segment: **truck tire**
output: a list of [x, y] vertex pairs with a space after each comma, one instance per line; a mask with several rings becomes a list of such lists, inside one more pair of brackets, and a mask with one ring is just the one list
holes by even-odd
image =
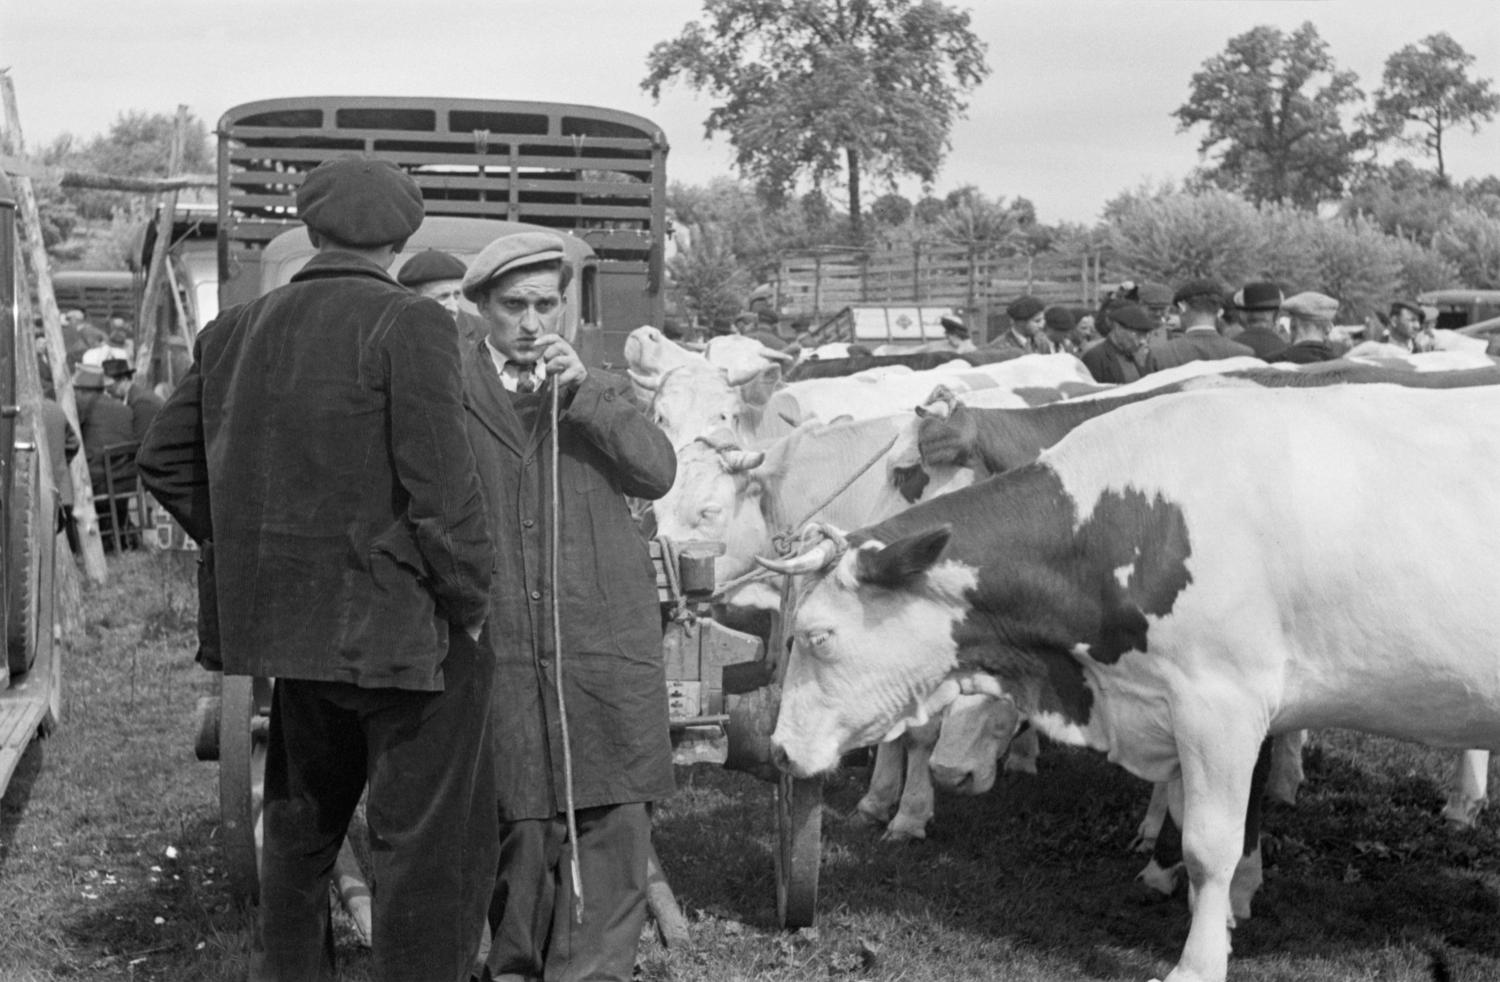
[[15, 450], [10, 493], [10, 554], [4, 558], [8, 565], [7, 590], [7, 648], [9, 671], [13, 678], [29, 671], [37, 655], [41, 544], [38, 536], [51, 533], [51, 528], [42, 529], [43, 517], [39, 513], [41, 493], [37, 454], [35, 448]]

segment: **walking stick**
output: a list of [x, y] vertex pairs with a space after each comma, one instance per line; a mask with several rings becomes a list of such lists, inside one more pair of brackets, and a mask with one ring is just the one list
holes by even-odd
[[551, 507], [549, 569], [551, 598], [550, 607], [554, 646], [554, 674], [557, 693], [563, 758], [566, 825], [570, 844], [570, 872], [575, 904], [574, 921], [580, 925], [583, 920], [584, 902], [574, 797], [572, 759], [563, 675], [563, 657], [558, 586], [560, 581], [560, 543], [561, 498], [560, 493], [559, 385], [554, 377], [549, 377], [550, 449], [550, 503]]

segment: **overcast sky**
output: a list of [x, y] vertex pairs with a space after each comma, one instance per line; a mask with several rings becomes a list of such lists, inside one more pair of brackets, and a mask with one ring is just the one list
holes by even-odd
[[[670, 141], [669, 178], [698, 184], [733, 168], [726, 144], [704, 141], [702, 123], [712, 103], [680, 87], [655, 104], [639, 89], [648, 50], [700, 15], [701, 0], [310, 0], [0, 0], [0, 66], [11, 70], [27, 144], [35, 148], [66, 132], [86, 137], [103, 132], [125, 110], [172, 113], [180, 102], [211, 126], [229, 106], [260, 99], [308, 94], [457, 96], [574, 102], [628, 110], [659, 122]], [[1106, 201], [1123, 189], [1184, 176], [1197, 164], [1197, 136], [1177, 133], [1170, 113], [1187, 99], [1191, 75], [1232, 37], [1264, 23], [1289, 31], [1312, 20], [1340, 66], [1357, 72], [1366, 92], [1376, 89], [1388, 54], [1437, 31], [1446, 31], [1478, 59], [1475, 75], [1500, 78], [1500, 2], [1482, 0], [955, 0], [973, 13], [973, 29], [988, 45], [992, 76], [970, 96], [969, 116], [954, 129], [949, 156], [934, 188], [939, 194], [968, 183], [990, 195], [1032, 199], [1042, 221], [1094, 221]], [[1457, 179], [1500, 172], [1499, 120], [1476, 135], [1455, 132], [1446, 143], [1447, 168]]]

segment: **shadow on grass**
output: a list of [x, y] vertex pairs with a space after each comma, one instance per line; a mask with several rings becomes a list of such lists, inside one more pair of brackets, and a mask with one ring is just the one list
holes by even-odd
[[14, 846], [17, 832], [25, 817], [34, 786], [45, 764], [45, 740], [33, 740], [23, 752], [4, 795], [0, 800], [0, 876], [4, 871]]

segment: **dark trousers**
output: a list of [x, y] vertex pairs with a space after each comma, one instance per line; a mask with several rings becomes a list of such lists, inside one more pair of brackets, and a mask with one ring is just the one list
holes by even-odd
[[374, 980], [378, 982], [453, 982], [468, 979], [480, 942], [496, 864], [498, 828], [489, 712], [493, 667], [490, 650], [454, 628], [444, 666], [445, 690], [435, 693], [359, 688], [348, 684], [277, 679], [274, 690], [265, 775], [264, 846], [260, 882], [260, 926], [251, 957], [250, 982], [310, 982], [334, 979], [334, 957], [329, 905], [331, 870], [362, 792], [368, 782], [366, 812], [370, 835]]
[[578, 810], [578, 844], [584, 899], [583, 923], [576, 922], [565, 818], [509, 822], [502, 825], [499, 872], [489, 913], [493, 939], [486, 963], [488, 978], [500, 982], [630, 982], [646, 913], [647, 858], [650, 850], [650, 817], [647, 803], [631, 803]]

